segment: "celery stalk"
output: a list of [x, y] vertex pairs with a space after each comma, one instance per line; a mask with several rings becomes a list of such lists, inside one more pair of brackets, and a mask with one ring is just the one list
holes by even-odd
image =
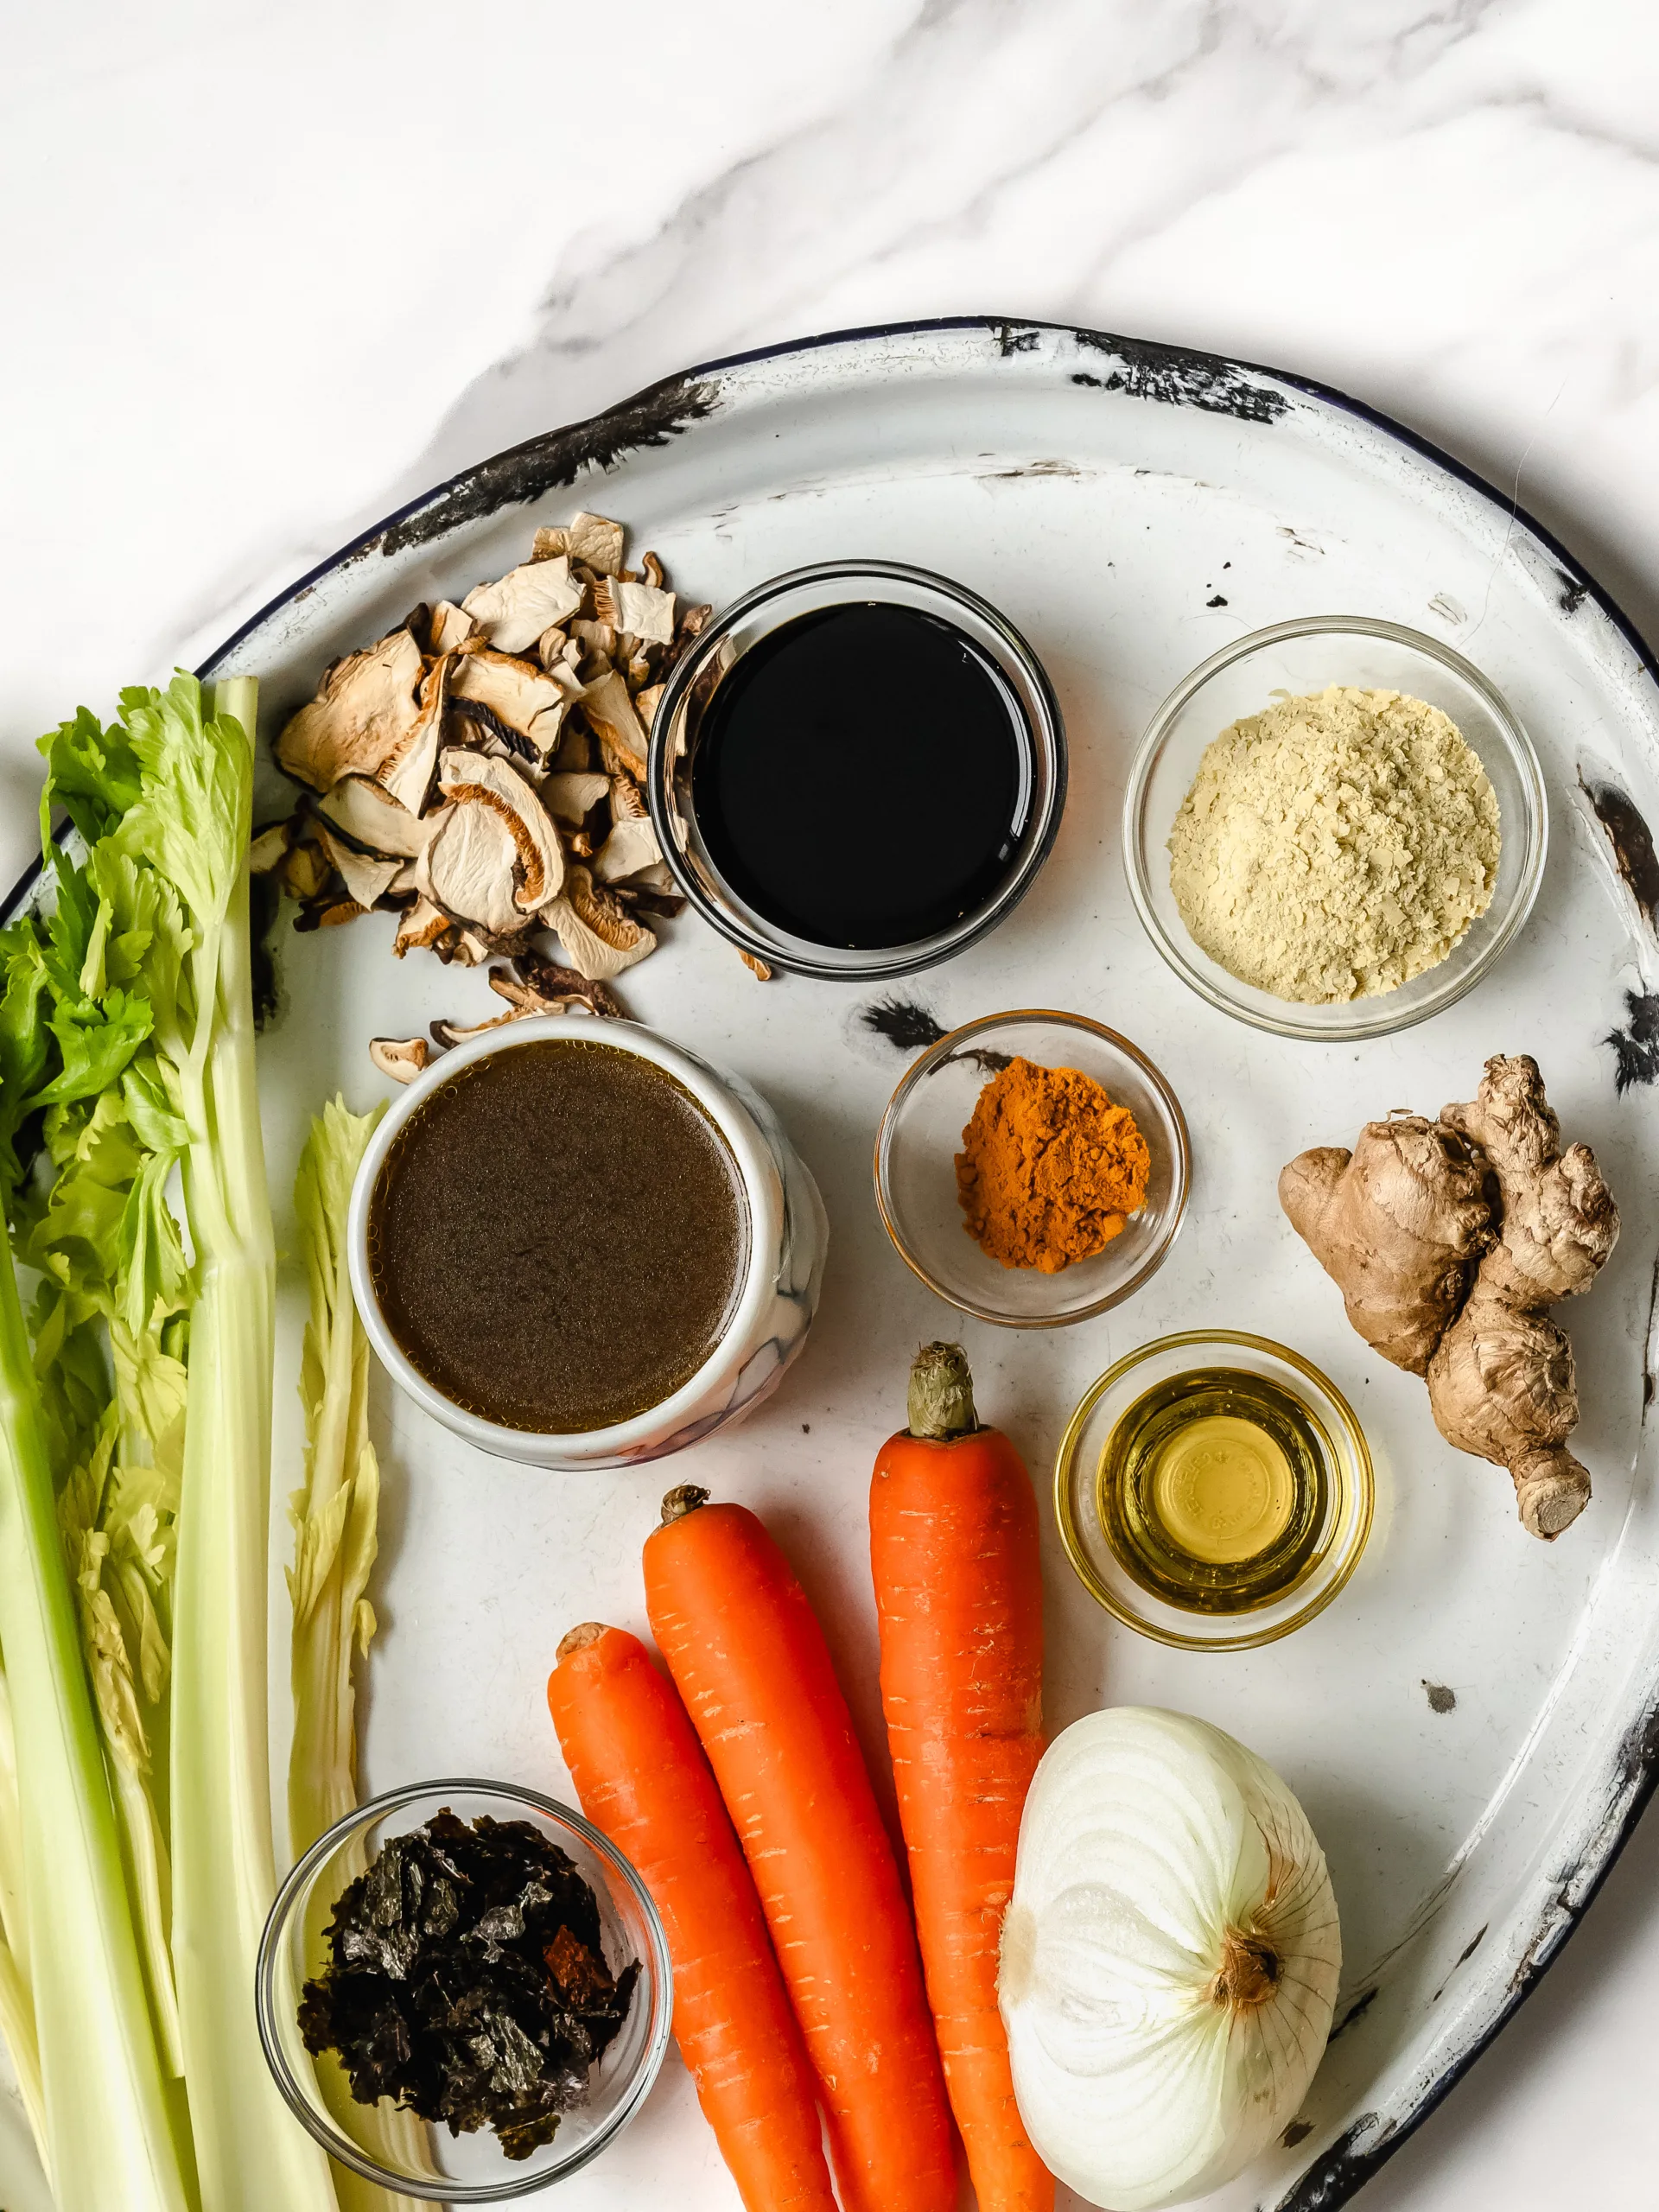
[[[306, 1481], [290, 1497], [296, 1560], [287, 1576], [293, 1610], [291, 1674], [295, 1713], [288, 1786], [289, 1847], [296, 1858], [356, 1804], [353, 1651], [365, 1657], [377, 1624], [365, 1592], [377, 1546], [378, 1466], [367, 1426], [368, 1345], [351, 1294], [346, 1228], [352, 1182], [380, 1111], [357, 1117], [336, 1097], [313, 1121], [296, 1177], [295, 1203], [310, 1300], [299, 1379], [306, 1426]], [[424, 2122], [401, 2108], [355, 2104], [342, 2071], [327, 2066], [318, 2070], [322, 2094], [353, 2137], [386, 2164], [435, 2177]], [[334, 2173], [341, 2212], [419, 2212], [412, 2199], [387, 2194], [338, 2165]], [[309, 1936], [319, 1954], [330, 1906], [324, 1905]], [[340, 1869], [347, 1878], [362, 1871], [362, 1864]]]
[[336, 2202], [325, 2156], [281, 2102], [258, 2045], [252, 1997], [256, 1952], [275, 1887], [267, 1717], [267, 1567], [274, 1255], [255, 1077], [247, 865], [256, 686], [240, 678], [220, 685], [209, 731], [135, 725], [134, 746], [148, 772], [144, 795], [123, 827], [175, 886], [194, 931], [188, 962], [195, 1021], [179, 1074], [179, 1106], [188, 1133], [181, 1167], [195, 1273], [174, 1602], [172, 1739], [173, 1944], [191, 2117], [205, 2212], [332, 2212]]
[[55, 1501], [35, 1374], [13, 1268], [9, 1257], [0, 1261], [0, 1621], [12, 1705], [21, 1816], [24, 1897], [49, 2164], [59, 2212], [190, 2212], [193, 2201], [174, 2138], [123, 1873], [118, 1836], [58, 1530]]
[[16, 2075], [20, 2093], [43, 2170], [48, 2170], [48, 2151], [33, 1998], [29, 1978], [26, 1918], [23, 1907], [22, 1809], [17, 1790], [15, 1739], [8, 1683], [0, 1671], [0, 2028]]
[[356, 1804], [353, 1648], [365, 1655], [376, 1623], [365, 1591], [376, 1551], [378, 1470], [367, 1423], [367, 1343], [352, 1301], [345, 1229], [353, 1179], [379, 1113], [355, 1117], [337, 1097], [314, 1120], [296, 1181], [296, 1210], [308, 1280], [309, 1313], [303, 1343], [301, 1383], [307, 1431], [306, 1482], [290, 1498], [289, 1514], [296, 1533], [295, 1562], [287, 1577], [293, 1609], [292, 1679], [295, 1713], [288, 1782], [289, 1843], [296, 1857]]

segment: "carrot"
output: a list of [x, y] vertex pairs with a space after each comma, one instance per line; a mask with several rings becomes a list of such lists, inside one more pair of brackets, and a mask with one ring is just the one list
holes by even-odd
[[888, 1440], [876, 1459], [870, 1498], [872, 1566], [880, 1637], [880, 1681], [925, 1972], [951, 2106], [963, 2139], [981, 2212], [1049, 2212], [1055, 2184], [1032, 2146], [1018, 2113], [996, 1988], [1001, 1925], [1012, 1891], [1022, 1804], [1043, 1748], [1041, 1710], [1043, 1637], [1038, 1514], [1029, 1476], [1008, 1438], [976, 1422], [969, 1366], [959, 1345], [930, 1344], [918, 1356], [910, 1377], [910, 1427]]
[[688, 1485], [664, 1501], [664, 1522], [645, 1545], [646, 1602], [652, 1629], [705, 1749], [753, 1874], [778, 1958], [830, 2113], [832, 2153], [847, 2212], [952, 2212], [957, 2193], [950, 2119], [911, 1925], [896, 1864], [820, 1626], [785, 1557], [754, 1514]]
[[637, 1867], [663, 1919], [674, 1974], [673, 2029], [703, 2110], [747, 2212], [836, 2212], [811, 2073], [778, 1969], [753, 1885], [709, 1768], [679, 1700], [635, 1637], [613, 1628], [587, 1623], [563, 1638], [547, 1688], [550, 1711], [584, 1813]]

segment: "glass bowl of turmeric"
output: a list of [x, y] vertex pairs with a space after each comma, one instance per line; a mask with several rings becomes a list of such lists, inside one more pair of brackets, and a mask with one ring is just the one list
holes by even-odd
[[1076, 1014], [1038, 1009], [991, 1014], [953, 1030], [916, 1059], [895, 1089], [878, 1130], [874, 1163], [877, 1207], [896, 1250], [917, 1276], [956, 1308], [999, 1325], [1026, 1328], [1060, 1326], [1098, 1315], [1130, 1297], [1161, 1265], [1181, 1224], [1189, 1186], [1190, 1145], [1183, 1110], [1164, 1076], [1135, 1045], [1103, 1025]]

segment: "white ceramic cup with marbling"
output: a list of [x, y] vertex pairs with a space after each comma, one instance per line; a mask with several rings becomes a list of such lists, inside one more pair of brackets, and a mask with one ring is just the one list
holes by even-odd
[[[580, 1015], [524, 1017], [442, 1053], [410, 1084], [378, 1124], [357, 1173], [349, 1208], [348, 1238], [351, 1282], [358, 1311], [374, 1353], [398, 1387], [435, 1420], [493, 1455], [550, 1470], [620, 1468], [659, 1458], [700, 1440], [739, 1420], [769, 1394], [801, 1348], [817, 1306], [828, 1241], [828, 1220], [817, 1188], [770, 1106], [745, 1080], [638, 1024]], [[399, 1132], [429, 1097], [462, 1066], [531, 1042], [566, 1039], [609, 1046], [652, 1062], [684, 1087], [715, 1125], [735, 1165], [746, 1202], [748, 1251], [741, 1284], [715, 1348], [687, 1382], [656, 1405], [627, 1421], [590, 1431], [545, 1434], [491, 1422], [454, 1403], [412, 1364], [391, 1332], [376, 1294], [369, 1257], [369, 1222], [372, 1194]]]

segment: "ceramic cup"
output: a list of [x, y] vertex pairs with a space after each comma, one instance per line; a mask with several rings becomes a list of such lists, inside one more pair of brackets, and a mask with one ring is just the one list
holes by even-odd
[[[372, 1348], [395, 1382], [431, 1416], [488, 1453], [536, 1466], [564, 1470], [620, 1468], [665, 1456], [735, 1422], [769, 1393], [801, 1349], [817, 1303], [828, 1240], [828, 1222], [817, 1188], [769, 1105], [741, 1078], [635, 1023], [582, 1015], [526, 1017], [445, 1052], [410, 1084], [381, 1121], [359, 1167], [347, 1224], [353, 1296]], [[489, 1421], [455, 1404], [415, 1368], [394, 1339], [381, 1311], [369, 1269], [368, 1225], [372, 1196], [397, 1135], [424, 1101], [464, 1065], [536, 1041], [563, 1039], [605, 1046], [648, 1059], [673, 1077], [704, 1109], [731, 1150], [747, 1200], [750, 1249], [745, 1276], [725, 1332], [703, 1366], [661, 1403], [626, 1421], [591, 1431], [550, 1434], [520, 1430]]]

